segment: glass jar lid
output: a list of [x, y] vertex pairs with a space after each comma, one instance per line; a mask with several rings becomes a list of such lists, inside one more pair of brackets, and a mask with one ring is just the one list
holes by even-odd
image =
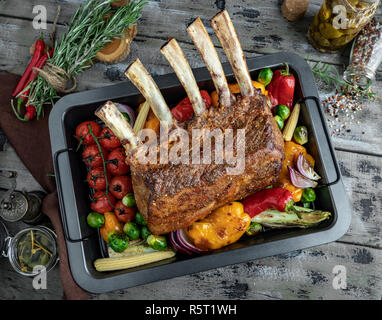
[[45, 267], [47, 272], [55, 266], [58, 260], [57, 241], [56, 234], [50, 229], [44, 226], [37, 226], [24, 229], [17, 233], [10, 241], [8, 249], [8, 257], [11, 264], [15, 271], [25, 276], [34, 276], [41, 271], [34, 268], [37, 266], [41, 266]]

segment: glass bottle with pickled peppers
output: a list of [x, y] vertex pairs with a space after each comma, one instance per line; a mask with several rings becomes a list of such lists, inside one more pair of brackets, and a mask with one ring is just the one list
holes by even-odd
[[314, 18], [312, 23], [309, 28], [308, 34], [308, 38], [311, 44], [318, 50], [322, 52], [334, 53], [340, 50], [354, 38], [363, 27], [366, 24], [371, 20], [377, 9], [380, 0], [325, 0], [319, 11]]

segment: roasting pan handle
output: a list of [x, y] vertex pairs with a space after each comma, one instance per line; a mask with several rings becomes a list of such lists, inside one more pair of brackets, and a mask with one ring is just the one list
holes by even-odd
[[74, 243], [76, 243], [84, 241], [88, 239], [95, 234], [94, 232], [82, 238], [78, 239], [72, 239], [69, 234], [66, 213], [64, 204], [64, 200], [62, 190], [60, 172], [58, 163], [58, 159], [59, 155], [65, 152], [70, 152], [75, 150], [71, 148], [66, 148], [68, 149], [62, 149], [55, 152], [53, 158], [53, 162], [56, 175], [55, 176], [56, 180], [57, 192], [59, 200], [59, 205], [61, 213], [61, 217], [62, 221], [63, 229], [64, 236], [67, 241]]
[[330, 138], [328, 132], [329, 131], [325, 129], [325, 124], [326, 120], [324, 115], [322, 111], [321, 104], [319, 98], [316, 96], [308, 96], [301, 98], [297, 103], [304, 102], [307, 100], [314, 100], [324, 127], [324, 131], [327, 142], [328, 147], [332, 158], [336, 173], [336, 178], [334, 181], [324, 184], [319, 184], [316, 188], [321, 188], [330, 186], [338, 183], [340, 180], [341, 175], [340, 174], [340, 170], [337, 162], [336, 159], [333, 146], [332, 146]]

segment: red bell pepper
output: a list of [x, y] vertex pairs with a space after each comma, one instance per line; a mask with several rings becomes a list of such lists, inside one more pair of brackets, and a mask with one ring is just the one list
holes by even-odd
[[255, 216], [268, 209], [275, 209], [282, 212], [293, 210], [294, 203], [292, 194], [289, 190], [282, 188], [272, 188], [268, 189], [265, 189], [254, 194], [248, 197], [242, 201], [244, 208], [244, 212], [250, 215], [251, 218]]
[[293, 105], [293, 101], [295, 85], [295, 79], [293, 75], [289, 71], [289, 66], [285, 62], [286, 70], [275, 70], [272, 80], [267, 87], [269, 97], [271, 101], [273, 107], [281, 104], [286, 106], [291, 109]]
[[[188, 120], [193, 116], [194, 112], [192, 105], [189, 98], [187, 97], [186, 97], [175, 107], [171, 109], [171, 112], [174, 118], [179, 121], [183, 122]], [[203, 99], [205, 103], [206, 107], [210, 107], [212, 103], [211, 98], [207, 91], [203, 90], [200, 91], [200, 92]]]

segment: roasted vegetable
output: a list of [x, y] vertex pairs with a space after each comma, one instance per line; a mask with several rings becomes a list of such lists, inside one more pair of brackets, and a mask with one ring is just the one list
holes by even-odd
[[260, 214], [253, 217], [251, 222], [255, 222], [267, 227], [276, 228], [285, 228], [292, 227], [307, 228], [312, 227], [325, 220], [330, 218], [331, 214], [330, 212], [321, 211], [317, 210], [313, 210], [306, 208], [296, 207], [294, 208], [298, 208], [299, 214], [293, 213], [280, 212], [276, 210], [270, 209], [265, 211]]
[[242, 203], [237, 202], [233, 202], [229, 204], [217, 209], [205, 218], [195, 222], [184, 230], [195, 246], [202, 250], [211, 250], [220, 248], [236, 242], [245, 232], [250, 224], [251, 220], [250, 216], [244, 212], [244, 207]]
[[280, 104], [286, 105], [290, 110], [292, 107], [294, 94], [295, 84], [295, 79], [293, 75], [289, 72], [289, 68], [288, 64], [284, 63], [286, 69], [280, 69], [275, 71], [272, 80], [269, 84], [267, 88], [269, 97], [273, 106], [276, 106]]
[[135, 216], [135, 220], [137, 224], [145, 226], [146, 224], [147, 226], [147, 223], [144, 218], [142, 214], [139, 212], [137, 212]]
[[275, 115], [277, 115], [283, 119], [285, 121], [290, 115], [290, 110], [287, 106], [283, 105], [278, 105], [277, 107], [276, 105], [274, 112], [275, 110]]
[[261, 224], [255, 222], [251, 222], [251, 223], [247, 230], [246, 229], [246, 233], [248, 236], [252, 236], [257, 234], [261, 232], [262, 232], [263, 228]]
[[300, 108], [301, 108], [300, 104], [297, 103], [294, 107], [290, 116], [283, 131], [283, 136], [285, 141], [291, 141], [294, 133], [295, 128], [296, 128], [300, 112]]
[[107, 242], [108, 242], [108, 236], [109, 232], [114, 231], [121, 231], [123, 230], [123, 226], [118, 220], [114, 213], [110, 212], [105, 212], [104, 215], [105, 222], [103, 226], [100, 229], [100, 233], [103, 239]]
[[313, 167], [315, 162], [312, 156], [309, 155], [304, 147], [300, 145], [290, 141], [285, 142], [284, 148], [284, 152], [285, 156], [282, 167], [280, 172], [278, 181], [276, 185], [277, 187], [284, 188], [288, 190], [292, 193], [294, 202], [300, 202], [302, 194], [303, 189], [295, 187], [291, 182], [289, 170], [288, 171], [288, 166], [293, 167], [297, 160], [300, 153], [302, 153], [309, 164]]
[[282, 130], [284, 126], [284, 122], [282, 118], [280, 116], [276, 115], [275, 117], [274, 115], [274, 118], [280, 130]]
[[[256, 89], [260, 89], [262, 94], [266, 96], [268, 95], [268, 91], [265, 90], [265, 86], [261, 83], [256, 81], [252, 81], [253, 85]], [[211, 93], [211, 97], [212, 105], [213, 106], [217, 107], [219, 104], [219, 99], [218, 95], [216, 91], [214, 91]], [[234, 83], [235, 84], [230, 84], [228, 85], [230, 90], [232, 94], [238, 94], [240, 93], [240, 89], [238, 84]]]
[[306, 188], [303, 190], [302, 197], [302, 201], [305, 202], [311, 202], [315, 201], [316, 197], [316, 195], [315, 191], [311, 188]]
[[295, 141], [301, 145], [303, 145], [308, 142], [308, 131], [306, 127], [307, 126], [298, 126], [294, 131], [294, 132], [293, 136]]
[[130, 194], [125, 195], [122, 200], [123, 205], [125, 205], [127, 207], [132, 207], [136, 206], [136, 202], [134, 196], [134, 194], [132, 193], [128, 193]]
[[140, 231], [137, 225], [133, 222], [127, 222], [124, 226], [123, 230], [128, 237], [132, 240], [134, 240], [138, 239], [140, 235]]
[[93, 263], [97, 271], [109, 271], [125, 269], [134, 267], [158, 261], [170, 258], [175, 256], [175, 252], [171, 250], [167, 250], [163, 251], [158, 251], [150, 253], [146, 253], [139, 255], [127, 257], [113, 258], [108, 258], [98, 259]]
[[147, 226], [142, 226], [141, 231], [141, 233], [142, 239], [146, 240], [152, 233], [150, 231]]
[[244, 208], [244, 212], [248, 214], [251, 218], [255, 216], [268, 209], [276, 209], [280, 211], [290, 211], [294, 204], [292, 193], [289, 190], [281, 188], [271, 188], [262, 190], [246, 198], [242, 201]]
[[105, 222], [104, 214], [103, 216], [102, 214], [95, 212], [91, 212], [87, 217], [87, 222], [90, 227], [95, 228], [99, 228], [103, 226]]
[[154, 249], [159, 251], [167, 248], [167, 242], [166, 237], [162, 236], [158, 236], [150, 234], [152, 235], [148, 236], [146, 240], [148, 245]]
[[127, 248], [129, 243], [129, 239], [127, 235], [122, 232], [114, 231], [112, 231], [108, 233], [108, 243], [111, 249], [112, 249], [116, 252], [122, 252]]
[[271, 82], [273, 75], [273, 71], [269, 68], [262, 68], [264, 69], [260, 70], [258, 77], [258, 82], [259, 82], [265, 86], [266, 86]]

